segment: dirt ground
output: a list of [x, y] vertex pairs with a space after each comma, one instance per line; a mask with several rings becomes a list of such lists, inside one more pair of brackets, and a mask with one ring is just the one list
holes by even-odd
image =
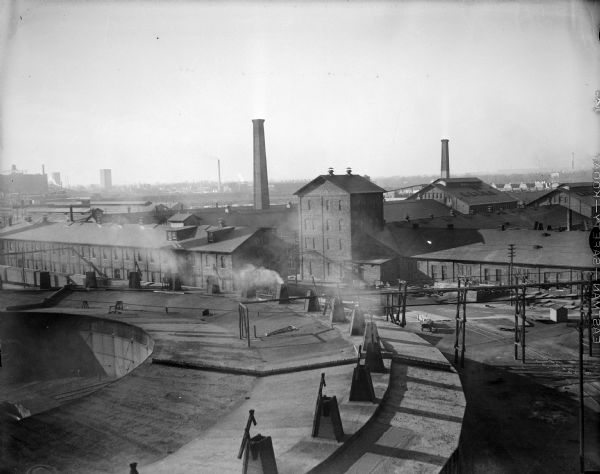
[[[197, 437], [235, 406], [243, 401], [253, 386], [255, 378], [161, 366], [147, 362], [126, 377], [107, 386], [102, 390], [57, 409], [2, 427], [10, 432], [9, 446], [3, 445], [1, 473], [25, 472], [36, 465], [50, 466], [62, 473], [127, 473], [131, 462], [148, 463], [161, 459]], [[157, 419], [161, 427], [157, 431]], [[123, 466], [117, 470], [113, 466]]]

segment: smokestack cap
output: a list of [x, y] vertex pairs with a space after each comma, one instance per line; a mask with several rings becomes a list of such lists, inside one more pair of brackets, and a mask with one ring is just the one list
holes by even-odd
[[329, 167], [328, 170], [328, 174], [332, 176], [333, 176], [334, 172], [334, 169], [331, 167]]

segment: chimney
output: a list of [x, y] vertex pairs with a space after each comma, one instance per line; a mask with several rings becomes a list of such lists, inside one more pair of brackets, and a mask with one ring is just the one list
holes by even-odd
[[334, 174], [334, 169], [331, 167], [329, 167], [328, 170], [328, 174], [331, 176], [335, 175]]
[[441, 178], [447, 179], [450, 178], [449, 163], [449, 150], [448, 145], [449, 139], [442, 139], [441, 164]]
[[253, 178], [254, 180], [254, 208], [258, 210], [269, 209], [269, 196], [265, 146], [264, 127], [264, 119], [253, 119], [253, 142], [254, 170]]
[[221, 177], [220, 159], [218, 159], [218, 192], [220, 193], [222, 192]]

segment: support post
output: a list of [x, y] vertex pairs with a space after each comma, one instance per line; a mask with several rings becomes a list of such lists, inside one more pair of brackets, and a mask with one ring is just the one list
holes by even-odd
[[583, 354], [584, 350], [583, 345], [584, 317], [583, 297], [585, 292], [583, 283], [581, 286], [581, 293], [582, 301], [580, 309], [580, 317], [578, 327], [579, 357], [579, 439], [580, 437], [579, 456], [580, 472], [585, 473], [585, 419], [584, 396], [584, 375]]
[[459, 289], [457, 293], [458, 297], [457, 298], [457, 305], [455, 319], [455, 334], [454, 355], [454, 362], [455, 366], [458, 363], [459, 351], [460, 329], [461, 331], [460, 318], [460, 285], [461, 283], [459, 278], [458, 283], [458, 287]]
[[404, 285], [403, 289], [402, 296], [401, 315], [402, 313], [400, 325], [401, 327], [405, 327], [406, 325], [406, 308], [407, 296], [408, 282], [404, 280]]
[[[526, 319], [526, 288], [524, 285], [522, 289], [521, 308], [521, 318], [522, 322], [521, 331], [521, 339], [522, 363], [525, 363], [525, 358], [526, 336], [526, 331], [525, 327]], [[518, 289], [517, 292], [518, 294]]]
[[520, 333], [518, 317], [519, 313], [519, 306], [517, 305], [515, 306], [514, 321], [514, 359], [518, 361], [518, 347], [520, 343]]
[[593, 277], [590, 272], [589, 278], [589, 282], [587, 286], [587, 322], [586, 320], [588, 331], [588, 344], [589, 356], [592, 357], [593, 355], [593, 337], [592, 333], [593, 329], [592, 318], [592, 311], [593, 281]]
[[241, 459], [247, 445], [250, 439], [250, 428], [252, 424], [256, 425], [257, 423], [254, 414], [255, 410], [251, 409], [249, 411], [249, 415], [246, 426], [244, 430], [244, 434], [238, 455], [238, 459]]

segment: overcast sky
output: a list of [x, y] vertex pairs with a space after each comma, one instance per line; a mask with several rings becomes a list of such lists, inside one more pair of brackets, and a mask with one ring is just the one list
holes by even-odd
[[2, 1], [1, 84], [0, 170], [9, 169], [11, 164], [30, 172], [59, 171], [73, 184], [99, 183], [99, 168], [112, 168], [114, 184], [217, 179], [217, 158], [221, 158], [222, 180], [252, 179], [252, 118], [264, 118], [269, 179], [312, 178], [332, 165], [339, 173], [347, 166], [369, 176], [432, 174], [440, 172], [440, 138], [449, 138], [451, 174], [486, 172], [512, 168], [570, 168], [573, 151], [577, 168], [591, 168], [591, 158], [600, 152], [600, 114], [593, 112], [595, 91], [600, 88], [600, 52], [598, 3], [576, 1], [504, 2], [295, 2], [70, 1]]

